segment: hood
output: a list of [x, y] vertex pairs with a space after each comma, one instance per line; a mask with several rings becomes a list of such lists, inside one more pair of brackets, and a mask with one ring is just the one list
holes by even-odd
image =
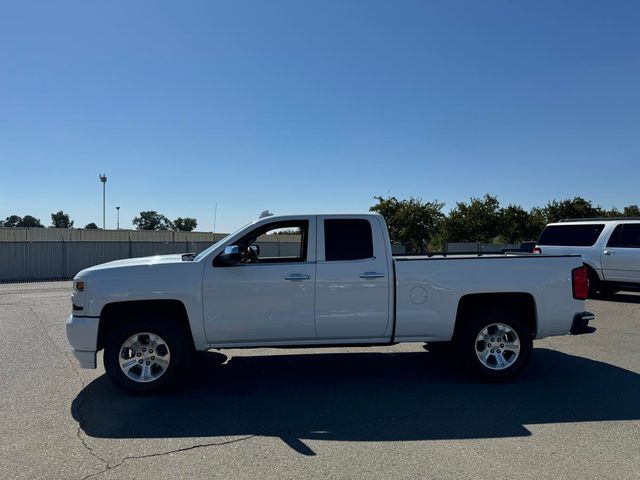
[[173, 263], [182, 263], [184, 254], [171, 254], [169, 255], [161, 255], [117, 260], [93, 266], [86, 269], [80, 273], [99, 270], [117, 268], [137, 266]]

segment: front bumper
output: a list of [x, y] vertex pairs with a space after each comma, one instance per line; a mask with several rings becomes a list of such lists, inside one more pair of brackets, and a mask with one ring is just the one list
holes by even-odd
[[584, 311], [586, 312], [577, 313], [574, 317], [570, 333], [576, 335], [588, 333], [591, 333], [596, 330], [588, 328], [588, 322], [596, 318], [593, 313]]
[[67, 320], [66, 325], [66, 331], [68, 340], [71, 346], [72, 353], [79, 362], [81, 368], [92, 369], [96, 368], [97, 339], [98, 335], [99, 318], [95, 317], [82, 317], [70, 315]]

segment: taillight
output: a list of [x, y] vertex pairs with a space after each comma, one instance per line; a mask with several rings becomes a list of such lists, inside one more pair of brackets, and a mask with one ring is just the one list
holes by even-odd
[[542, 252], [541, 248], [536, 246], [537, 247], [534, 247], [532, 252], [535, 254], [542, 254]]
[[581, 300], [586, 300], [588, 296], [589, 283], [588, 278], [588, 272], [586, 267], [582, 266], [572, 270], [572, 282], [573, 298]]

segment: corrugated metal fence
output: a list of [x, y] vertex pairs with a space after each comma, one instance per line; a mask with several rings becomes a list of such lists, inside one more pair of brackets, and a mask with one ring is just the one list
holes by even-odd
[[[70, 279], [80, 270], [95, 265], [119, 259], [178, 253], [199, 252], [207, 248], [225, 235], [202, 232], [159, 232], [44, 229], [0, 229], [0, 282], [14, 282]], [[299, 249], [299, 240], [293, 236], [272, 235], [257, 242], [261, 249], [261, 254], [265, 256], [296, 255]]]
[[[118, 259], [177, 253], [200, 252], [226, 235], [206, 232], [184, 232], [162, 231], [58, 229], [50, 228], [0, 228], [0, 282], [12, 282], [69, 279], [82, 269], [95, 265]], [[260, 247], [262, 256], [298, 255], [299, 251], [299, 237], [291, 235], [270, 235], [261, 237], [257, 243]], [[504, 249], [517, 249], [519, 245], [494, 245], [470, 242], [466, 243], [446, 243], [447, 252], [499, 252]], [[404, 248], [399, 245], [393, 245], [394, 253], [404, 253]]]

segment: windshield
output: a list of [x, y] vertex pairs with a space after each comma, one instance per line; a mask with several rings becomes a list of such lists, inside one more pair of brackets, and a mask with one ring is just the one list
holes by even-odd
[[232, 236], [236, 234], [244, 229], [253, 222], [251, 222], [224, 237], [209, 247], [198, 254], [193, 258], [193, 261], [198, 261], [207, 256], [211, 252], [220, 244], [224, 242]]

